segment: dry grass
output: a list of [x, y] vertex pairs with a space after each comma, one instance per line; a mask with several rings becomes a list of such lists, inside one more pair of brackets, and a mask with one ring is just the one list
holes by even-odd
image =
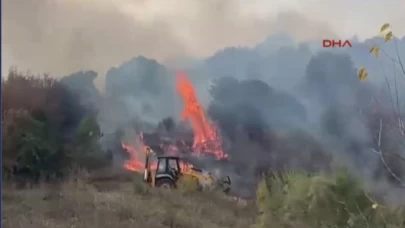
[[30, 227], [34, 228], [41, 227], [48, 227], [55, 228], [59, 227], [80, 228], [99, 227], [164, 228], [171, 227], [182, 228], [215, 228], [219, 227], [248, 228], [255, 222], [254, 209], [247, 207], [240, 208], [233, 202], [213, 193], [183, 194], [179, 191], [161, 191], [149, 188], [137, 182], [105, 182], [94, 185], [85, 184], [81, 181], [70, 181], [57, 186], [44, 185], [40, 187], [21, 190], [17, 190], [4, 184], [2, 198], [3, 215], [2, 220], [2, 226], [6, 228]]

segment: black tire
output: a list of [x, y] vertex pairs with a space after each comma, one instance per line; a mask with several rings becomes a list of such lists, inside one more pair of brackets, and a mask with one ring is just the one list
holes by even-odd
[[161, 179], [157, 179], [156, 182], [155, 186], [159, 188], [166, 189], [171, 189], [175, 188], [175, 184], [171, 179], [167, 178], [163, 178]]

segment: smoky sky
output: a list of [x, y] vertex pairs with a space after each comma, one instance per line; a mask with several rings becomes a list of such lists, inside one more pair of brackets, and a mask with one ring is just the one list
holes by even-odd
[[[298, 39], [309, 39], [319, 37], [323, 35], [334, 36], [334, 32], [330, 29], [326, 23], [312, 20], [305, 15], [288, 9], [281, 11], [274, 12], [264, 17], [249, 11], [245, 3], [236, 3], [230, 0], [186, 1], [175, 0], [168, 3], [161, 1], [129, 1], [121, 0], [113, 1], [103, 0], [95, 1], [83, 0], [79, 1], [73, 0], [40, 0], [36, 1], [22, 0], [6, 0], [2, 2], [3, 35], [2, 39], [3, 49], [3, 68], [6, 72], [10, 66], [17, 66], [23, 70], [27, 69], [35, 73], [48, 72], [57, 77], [81, 70], [95, 70], [103, 76], [110, 67], [117, 65], [135, 56], [142, 55], [162, 61], [192, 57], [202, 57], [211, 55], [218, 50], [226, 46], [253, 45], [262, 40], [267, 36], [282, 31], [286, 31]], [[103, 80], [97, 81], [102, 84]]]
[[[405, 12], [403, 2], [393, 0], [387, 1], [376, 0], [367, 2], [367, 10], [365, 10], [363, 1], [329, 1], [307, 0], [303, 1], [257, 0], [252, 1], [210, 0], [205, 1], [193, 0], [173, 0], [169, 1], [151, 0], [100, 0], [96, 1], [84, 0], [39, 0], [35, 1], [23, 0], [6, 0], [2, 2], [3, 35], [2, 39], [3, 49], [3, 76], [12, 65], [36, 73], [48, 72], [57, 77], [81, 70], [96, 70], [102, 78], [110, 66], [117, 65], [135, 56], [142, 55], [162, 61], [172, 61], [194, 57], [206, 57], [227, 46], [252, 46], [270, 35], [280, 32], [286, 32], [299, 41], [318, 38], [357, 35], [364, 38], [372, 36], [382, 23], [389, 22], [393, 24], [398, 34], [403, 35], [402, 31]], [[98, 79], [98, 88], [103, 89], [104, 79]], [[382, 19], [374, 16], [378, 13]], [[380, 10], [383, 4], [385, 10]]]

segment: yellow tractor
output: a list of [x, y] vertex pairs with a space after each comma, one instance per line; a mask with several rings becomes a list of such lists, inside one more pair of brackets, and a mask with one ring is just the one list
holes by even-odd
[[[181, 165], [180, 158], [176, 156], [154, 156], [154, 152], [148, 147], [146, 149], [144, 176], [143, 180], [153, 187], [165, 188], [166, 189], [176, 188], [179, 180], [182, 176], [188, 176], [193, 178], [197, 180], [199, 185], [202, 187], [210, 186], [211, 187], [217, 184], [221, 187], [224, 192], [227, 193], [230, 191], [231, 183], [230, 177], [226, 176], [220, 179], [215, 178], [211, 173], [189, 166], [185, 165]], [[154, 157], [158, 162], [152, 164], [152, 157]]]

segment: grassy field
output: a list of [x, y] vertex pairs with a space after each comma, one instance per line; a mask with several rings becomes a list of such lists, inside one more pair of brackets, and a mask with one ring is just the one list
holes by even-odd
[[59, 184], [44, 184], [34, 187], [16, 189], [15, 184], [3, 183], [2, 204], [3, 209], [2, 226], [8, 228], [28, 227], [73, 228], [111, 227], [152, 228], [266, 228], [270, 227], [285, 228], [405, 228], [405, 209], [404, 205], [389, 206], [375, 201], [361, 184], [347, 173], [343, 172], [334, 176], [310, 175], [299, 173], [286, 173], [278, 177], [269, 176], [260, 183], [257, 190], [257, 198], [251, 202], [247, 201], [236, 201], [217, 191], [201, 192], [193, 188], [184, 181], [180, 182], [178, 189], [169, 191], [150, 188], [139, 179], [133, 176], [122, 178], [113, 177], [100, 179], [78, 178], [69, 180]]
[[3, 186], [2, 202], [3, 209], [2, 226], [6, 228], [29, 227], [35, 228], [44, 227], [56, 228], [60, 227], [79, 228], [100, 227], [163, 228], [173, 227], [196, 228], [218, 228], [223, 227], [246, 228], [255, 222], [255, 211], [253, 206], [239, 206], [236, 202], [225, 199], [222, 195], [213, 193], [189, 193], [178, 191], [160, 191], [156, 189], [151, 189], [138, 182], [106, 181], [90, 184], [79, 181], [71, 181], [58, 185], [43, 185], [35, 188], [16, 190], [10, 183]]

